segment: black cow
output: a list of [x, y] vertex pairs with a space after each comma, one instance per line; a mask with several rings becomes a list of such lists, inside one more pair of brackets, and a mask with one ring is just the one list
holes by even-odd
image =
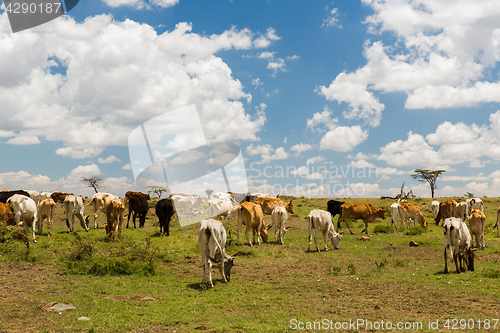
[[28, 197], [30, 197], [29, 193], [23, 190], [13, 190], [15, 191], [10, 191], [0, 192], [0, 202], [4, 203], [12, 196], [16, 194], [24, 195]]
[[160, 233], [162, 233], [162, 229], [163, 229], [163, 233], [164, 235], [166, 231], [166, 235], [169, 236], [169, 226], [171, 218], [175, 212], [174, 205], [172, 199], [163, 199], [158, 201], [155, 207], [155, 212], [159, 219], [160, 229]]
[[129, 227], [130, 216], [132, 215], [133, 220], [134, 228], [136, 228], [136, 222], [135, 224], [136, 215], [139, 219], [139, 228], [143, 228], [145, 223], [146, 215], [148, 211], [149, 207], [148, 200], [144, 196], [138, 195], [132, 195], [129, 199], [129, 210], [127, 224], [126, 228], [130, 228]]
[[[342, 202], [334, 200], [329, 200], [327, 203], [327, 211], [331, 213], [333, 219], [335, 215], [339, 214], [339, 220], [341, 216], [341, 209], [340, 207], [346, 202]], [[338, 223], [337, 231], [340, 227], [340, 224]]]

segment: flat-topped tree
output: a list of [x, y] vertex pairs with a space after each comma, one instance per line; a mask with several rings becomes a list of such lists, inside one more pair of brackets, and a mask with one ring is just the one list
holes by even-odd
[[437, 178], [443, 173], [447, 171], [445, 170], [436, 170], [432, 171], [424, 169], [416, 169], [412, 175], [411, 174], [412, 178], [417, 180], [420, 182], [426, 182], [430, 185], [431, 189], [431, 195], [433, 199], [434, 197], [434, 193], [437, 188], [436, 183]]

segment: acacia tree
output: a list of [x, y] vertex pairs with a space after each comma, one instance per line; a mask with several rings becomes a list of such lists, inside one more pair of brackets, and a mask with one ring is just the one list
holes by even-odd
[[93, 177], [87, 178], [88, 177], [83, 177], [82, 176], [81, 181], [87, 183], [87, 187], [90, 187], [94, 189], [96, 193], [97, 193], [105, 187], [101, 184], [103, 178], [96, 176]]
[[437, 188], [436, 183], [437, 178], [443, 173], [447, 171], [445, 170], [436, 170], [432, 171], [424, 169], [416, 169], [412, 175], [411, 174], [412, 178], [417, 180], [420, 182], [426, 182], [430, 185], [432, 198], [434, 198], [434, 193]]
[[148, 189], [148, 194], [155, 193], [159, 199], [160, 197], [161, 199], [162, 193], [166, 193], [169, 191], [164, 187], [153, 185], [147, 187]]

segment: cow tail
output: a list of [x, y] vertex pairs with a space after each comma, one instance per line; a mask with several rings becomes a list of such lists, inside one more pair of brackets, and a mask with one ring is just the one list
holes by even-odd
[[[224, 252], [216, 236], [215, 234], [214, 236], [214, 231], [211, 226], [207, 226], [206, 235], [207, 233], [207, 240], [209, 240], [211, 236], [212, 237], [213, 237], [218, 248], [221, 254], [221, 260], [224, 260]], [[210, 259], [215, 262], [218, 262], [213, 257], [213, 253], [210, 253]], [[220, 263], [219, 261], [218, 263]]]

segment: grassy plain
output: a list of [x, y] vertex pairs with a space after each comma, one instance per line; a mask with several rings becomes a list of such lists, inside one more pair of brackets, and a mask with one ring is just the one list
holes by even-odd
[[[490, 322], [490, 329], [485, 329], [485, 320], [499, 319], [500, 271], [500, 240], [493, 229], [500, 198], [484, 198], [487, 220], [486, 249], [477, 251], [475, 271], [456, 275], [452, 264], [451, 274], [444, 274], [443, 241], [442, 226], [436, 227], [429, 211], [424, 214], [429, 224], [427, 230], [414, 229], [396, 231], [390, 227], [390, 199], [339, 199], [354, 203], [367, 202], [386, 208], [387, 220], [369, 225], [369, 241], [360, 240], [363, 222], [350, 223], [355, 235], [350, 235], [345, 224], [339, 250], [316, 252], [308, 252], [308, 227], [305, 218], [311, 209], [326, 209], [327, 199], [296, 198], [293, 202], [297, 216], [290, 216], [287, 224], [293, 228], [287, 232], [284, 246], [274, 244], [274, 235], [270, 235], [270, 243], [252, 247], [247, 245], [243, 233], [239, 243], [236, 238], [236, 219], [226, 226], [229, 240], [226, 247], [229, 254], [242, 251], [233, 269], [230, 283], [222, 283], [217, 267], [213, 269], [214, 288], [207, 290], [201, 286], [202, 272], [197, 236], [199, 223], [181, 228], [175, 219], [171, 225], [171, 237], [159, 237], [157, 220], [151, 208], [145, 229], [124, 229], [122, 242], [106, 241], [104, 229], [85, 231], [75, 223], [78, 236], [66, 233], [61, 206], [57, 206], [53, 237], [48, 237], [46, 227], [37, 238], [38, 242], [27, 247], [20, 241], [6, 241], [0, 244], [0, 332], [281, 332], [303, 327], [317, 332], [347, 322], [369, 321], [373, 325], [345, 326], [337, 330], [353, 332], [378, 331], [382, 321], [385, 328], [391, 323], [393, 327], [382, 331], [396, 331], [396, 323], [422, 323], [408, 330], [421, 332], [458, 331], [444, 325], [448, 319], [466, 319], [470, 328], [461, 331], [493, 331], [498, 331], [500, 323]], [[43, 311], [41, 307], [50, 302], [74, 304], [77, 309], [60, 313]], [[430, 205], [430, 199], [412, 199], [413, 204]], [[429, 327], [429, 322], [437, 322], [438, 330]], [[418, 247], [409, 247], [411, 239], [419, 243]], [[99, 225], [105, 224], [105, 216], [99, 216]], [[318, 237], [320, 249], [324, 246], [322, 237]], [[88, 321], [76, 320], [82, 316], [89, 317]], [[151, 297], [155, 300], [141, 300], [142, 296]], [[374, 233], [376, 227], [382, 232]]]

